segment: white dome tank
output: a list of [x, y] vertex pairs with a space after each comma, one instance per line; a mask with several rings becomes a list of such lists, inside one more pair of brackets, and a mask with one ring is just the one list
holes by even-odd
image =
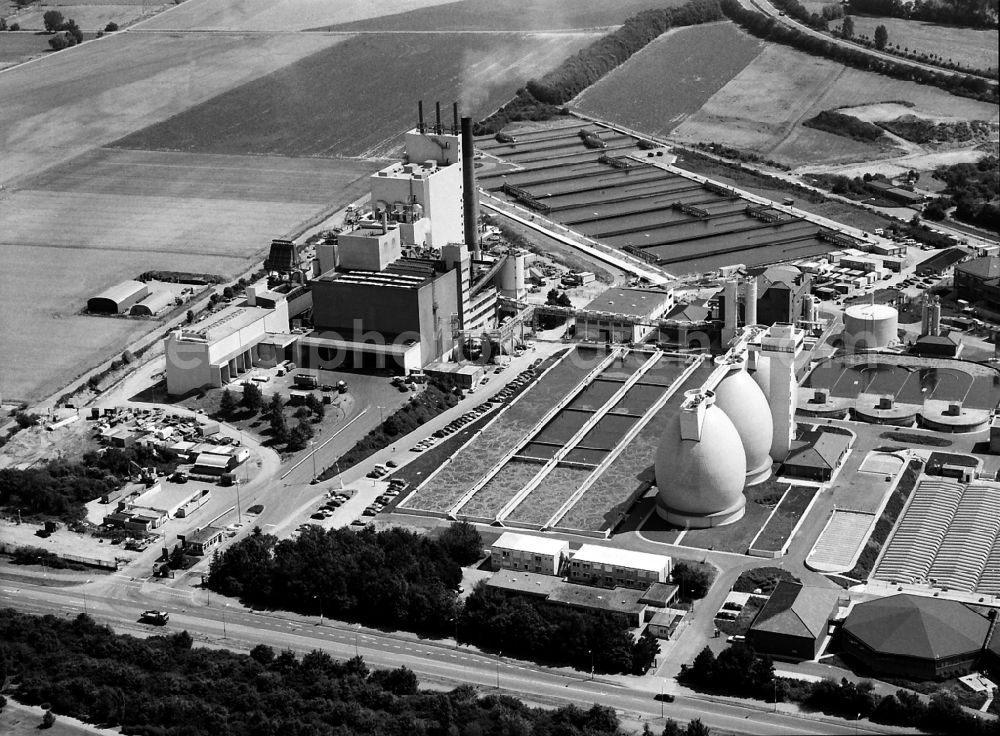
[[656, 507], [658, 515], [669, 523], [688, 528], [707, 528], [734, 522], [742, 518], [745, 508], [745, 499], [742, 493], [747, 469], [746, 456], [740, 436], [732, 421], [715, 403], [715, 394], [711, 391], [694, 390], [686, 392], [686, 398], [678, 413], [671, 421], [661, 439], [655, 460], [655, 471], [658, 489]]
[[730, 371], [721, 381], [715, 390], [716, 397], [715, 405], [724, 411], [735, 427], [741, 439], [746, 456], [747, 471], [746, 476], [746, 485], [754, 485], [770, 478], [772, 462], [769, 454], [773, 429], [771, 411], [765, 394], [745, 369], [746, 362], [745, 355], [732, 357], [722, 356], [715, 361], [721, 365], [728, 365]]

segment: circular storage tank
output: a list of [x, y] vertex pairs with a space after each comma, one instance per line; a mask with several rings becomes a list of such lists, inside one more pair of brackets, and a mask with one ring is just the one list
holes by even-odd
[[844, 315], [844, 347], [849, 350], [870, 350], [884, 348], [897, 341], [898, 313], [896, 309], [888, 305], [870, 304], [848, 306]]
[[733, 363], [732, 368], [715, 389], [715, 406], [724, 411], [738, 432], [746, 455], [746, 485], [753, 485], [764, 481], [770, 476], [772, 463], [769, 453], [772, 440], [773, 425], [770, 407], [762, 390], [744, 368], [744, 361]]
[[707, 528], [735, 522], [743, 516], [745, 505], [743, 491], [747, 467], [743, 444], [736, 428], [724, 411], [715, 405], [715, 397], [712, 391], [692, 391], [678, 413], [671, 420], [660, 441], [655, 460], [655, 472], [658, 489], [656, 508], [658, 515], [671, 524], [691, 528]]

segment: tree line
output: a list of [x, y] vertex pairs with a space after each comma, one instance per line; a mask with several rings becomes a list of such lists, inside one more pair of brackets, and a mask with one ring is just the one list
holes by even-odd
[[831, 110], [824, 110], [812, 118], [803, 122], [804, 126], [822, 130], [837, 135], [845, 136], [863, 142], [872, 143], [884, 138], [884, 132], [879, 126], [850, 115]]
[[724, 649], [717, 657], [708, 647], [704, 648], [678, 678], [683, 683], [699, 690], [775, 702], [797, 702], [824, 713], [850, 719], [867, 718], [877, 723], [917, 728], [932, 733], [960, 736], [987, 736], [997, 733], [996, 722], [967, 714], [953, 696], [943, 691], [935, 694], [927, 704], [913, 692], [901, 689], [894, 694], [878, 697], [870, 681], [851, 682], [845, 678], [838, 682], [830, 677], [815, 683], [776, 677], [771, 657], [757, 654], [750, 644], [738, 643]]
[[122, 733], [140, 736], [431, 736], [452, 734], [562, 736], [624, 736], [614, 709], [596, 704], [588, 708], [571, 705], [556, 709], [531, 709], [514, 697], [500, 694], [481, 695], [469, 685], [447, 692], [420, 691], [415, 673], [404, 667], [390, 670], [370, 670], [360, 657], [340, 662], [318, 649], [300, 657], [288, 650], [278, 652], [260, 643], [249, 654], [195, 647], [187, 631], [144, 639], [116, 634], [82, 613], [71, 621], [56, 616], [34, 617], [9, 609], [0, 611], [0, 682], [11, 676], [11, 692], [20, 701], [101, 726], [121, 726]]
[[643, 11], [627, 19], [621, 27], [591, 44], [539, 79], [528, 81], [525, 87], [518, 90], [514, 98], [490, 116], [475, 125], [475, 135], [494, 134], [512, 121], [549, 119], [560, 113], [560, 107], [588, 87], [622, 64], [656, 38], [671, 28], [721, 20], [723, 16], [717, 0], [692, 0], [684, 5], [674, 8], [656, 8]]
[[[997, 203], [1000, 199], [1000, 166], [997, 156], [985, 156], [976, 163], [962, 163], [939, 167], [932, 176], [946, 183], [945, 192], [947, 200], [938, 205], [943, 209], [949, 206], [955, 206], [953, 216], [957, 219], [994, 232], [1000, 232], [1000, 207]], [[927, 213], [928, 219], [935, 219], [932, 212]]]
[[463, 603], [457, 591], [462, 579], [461, 566], [477, 560], [483, 543], [477, 530], [467, 522], [452, 523], [437, 539], [396, 528], [375, 532], [370, 527], [358, 532], [309, 525], [297, 538], [281, 540], [255, 529], [252, 534], [213, 557], [207, 582], [212, 591], [239, 597], [248, 605], [288, 609], [312, 615], [320, 614], [377, 627], [406, 630], [436, 636], [457, 635], [459, 641], [494, 651], [500, 649], [516, 656], [590, 669], [592, 652], [594, 669], [604, 672], [643, 672], [649, 667], [659, 648], [655, 640], [643, 639], [633, 643], [628, 623], [619, 615], [573, 610], [520, 595], [503, 594], [480, 584]]
[[916, 0], [912, 2], [903, 2], [903, 0], [851, 0], [850, 7], [852, 11], [869, 15], [899, 18], [932, 23], [969, 26], [976, 28], [997, 28], [997, 7], [995, 1], [985, 0]]
[[726, 16], [752, 34], [769, 41], [784, 44], [813, 55], [825, 57], [842, 64], [896, 78], [937, 87], [955, 95], [996, 103], [998, 99], [998, 87], [979, 77], [937, 72], [898, 62], [873, 57], [862, 50], [839, 44], [829, 40], [809, 34], [777, 21], [771, 17], [743, 7], [737, 0], [720, 0], [722, 9]]

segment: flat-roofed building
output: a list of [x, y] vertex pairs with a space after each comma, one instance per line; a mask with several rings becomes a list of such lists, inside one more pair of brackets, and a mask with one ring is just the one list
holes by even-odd
[[207, 526], [197, 530], [189, 535], [178, 535], [178, 538], [184, 547], [185, 551], [193, 555], [203, 556], [209, 552], [221, 543], [225, 534], [225, 529], [219, 527]]
[[674, 295], [672, 291], [623, 287], [615, 287], [605, 291], [596, 297], [584, 307], [584, 313], [576, 317], [576, 336], [580, 339], [618, 343], [640, 342], [656, 328], [651, 323], [663, 317], [674, 305]]
[[167, 389], [169, 394], [178, 396], [202, 387], [222, 387], [258, 365], [273, 366], [279, 357], [268, 343], [272, 335], [288, 332], [287, 302], [281, 301], [274, 310], [248, 306], [244, 304], [226, 307], [201, 322], [172, 331], [165, 340]]
[[626, 587], [647, 590], [651, 584], [667, 582], [671, 568], [671, 559], [667, 556], [588, 544], [584, 544], [572, 555], [567, 569], [569, 579], [575, 582], [603, 587]]
[[563, 582], [548, 595], [547, 602], [573, 609], [614, 613], [624, 617], [630, 627], [635, 628], [641, 626], [644, 620], [647, 607], [641, 600], [645, 591], [627, 587], [615, 587], [607, 590], [570, 582]]
[[564, 559], [569, 555], [569, 545], [566, 541], [553, 538], [510, 532], [504, 532], [491, 547], [491, 560], [494, 570], [507, 569], [553, 575], [559, 575]]

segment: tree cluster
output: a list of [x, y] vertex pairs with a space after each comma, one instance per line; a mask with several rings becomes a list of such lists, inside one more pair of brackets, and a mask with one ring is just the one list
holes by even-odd
[[462, 579], [461, 569], [439, 542], [398, 528], [377, 532], [367, 529], [357, 533], [344, 529], [326, 530], [311, 524], [296, 538], [281, 541], [258, 530], [212, 559], [208, 583], [214, 591], [240, 597], [249, 604], [280, 608], [315, 614], [321, 612], [332, 617], [360, 622], [370, 625], [442, 634], [449, 632], [448, 622], [456, 613], [456, 589]]
[[769, 41], [781, 43], [811, 54], [828, 58], [842, 64], [896, 78], [934, 86], [956, 95], [995, 103], [998, 99], [998, 87], [985, 79], [969, 75], [954, 74], [932, 71], [893, 61], [873, 57], [860, 49], [838, 44], [830, 40], [810, 35], [761, 13], [745, 8], [736, 0], [720, 0], [722, 9], [725, 15], [752, 34]]
[[851, 0], [850, 7], [852, 11], [868, 15], [900, 18], [933, 23], [968, 26], [978, 28], [997, 28], [997, 6], [995, 0], [915, 0], [915, 2], [905, 2], [901, 0]]
[[582, 670], [593, 668], [600, 672], [643, 674], [647, 671], [659, 651], [659, 642], [647, 632], [635, 643], [626, 622], [618, 615], [574, 610], [531, 597], [508, 593], [480, 584], [468, 598], [459, 620], [459, 639], [464, 641], [524, 658], [559, 664], [567, 664]]
[[919, 144], [936, 143], [969, 142], [976, 140], [988, 140], [992, 133], [990, 123], [984, 120], [945, 122], [938, 122], [906, 114], [893, 120], [880, 122], [881, 127], [905, 139]]
[[511, 121], [548, 119], [559, 113], [559, 107], [629, 59], [632, 55], [671, 28], [721, 20], [722, 16], [717, 0], [691, 0], [681, 7], [649, 9], [627, 19], [621, 27], [591, 44], [538, 80], [531, 80], [517, 92], [514, 98], [495, 113], [477, 124], [474, 132], [478, 135], [495, 134]]
[[58, 51], [83, 42], [83, 32], [73, 19], [66, 19], [59, 10], [49, 10], [44, 13], [43, 22], [46, 32], [55, 34], [49, 41], [49, 46]]
[[672, 568], [671, 575], [673, 582], [680, 587], [682, 599], [694, 600], [704, 598], [707, 594], [714, 580], [714, 575], [710, 566], [699, 563], [690, 563], [682, 560], [676, 562]]
[[1000, 167], [997, 156], [984, 156], [976, 164], [962, 163], [939, 167], [932, 176], [946, 183], [945, 193], [950, 197], [956, 208], [954, 218], [996, 232], [1000, 232]]
[[996, 733], [995, 722], [967, 714], [952, 695], [939, 691], [927, 705], [914, 693], [904, 690], [879, 698], [870, 681], [853, 682], [844, 678], [838, 682], [830, 677], [816, 683], [775, 677], [770, 657], [757, 655], [748, 644], [731, 645], [716, 658], [707, 646], [682, 673], [679, 680], [693, 687], [714, 692], [773, 701], [799, 702], [814, 710], [850, 719], [865, 717], [882, 724], [917, 728], [932, 733], [962, 736], [985, 736]]
[[773, 662], [769, 656], [758, 656], [752, 647], [745, 643], [738, 643], [724, 649], [717, 658], [707, 645], [696, 657], [692, 664], [680, 674], [680, 680], [697, 688], [715, 690], [742, 697], [761, 698], [772, 696], [775, 680]]
[[410, 736], [448, 734], [563, 736], [624, 736], [614, 710], [604, 706], [533, 709], [512, 697], [495, 693], [481, 698], [470, 685], [448, 692], [419, 691], [416, 675], [406, 668], [370, 671], [360, 657], [341, 662], [318, 650], [299, 657], [287, 650], [277, 653], [265, 644], [258, 645], [247, 655], [224, 650], [194, 648], [187, 632], [141, 639], [114, 633], [82, 613], [72, 621], [53, 616], [34, 617], [7, 610], [0, 612], [0, 677], [17, 674], [15, 697], [29, 705], [49, 704], [53, 712], [97, 724], [121, 726], [123, 733], [144, 736]]
[[793, 18], [812, 28], [823, 31], [828, 30], [829, 21], [836, 17], [835, 12], [831, 8], [836, 8], [842, 17], [843, 13], [839, 6], [825, 6], [820, 13], [811, 12], [797, 0], [773, 0], [772, 4]]
[[845, 136], [860, 141], [870, 143], [878, 141], [884, 137], [884, 132], [879, 126], [859, 119], [853, 116], [831, 110], [825, 110], [810, 119], [803, 122], [804, 126], [822, 130], [837, 135]]
[[165, 471], [172, 471], [178, 462], [171, 453], [144, 447], [126, 449], [110, 448], [101, 453], [87, 452], [80, 463], [54, 459], [43, 465], [24, 469], [8, 468], [0, 469], [0, 506], [10, 510], [20, 509], [22, 516], [56, 517], [68, 522], [79, 521], [85, 517], [86, 511], [84, 504], [120, 487], [133, 472], [134, 463], [144, 467], [153, 466]]

